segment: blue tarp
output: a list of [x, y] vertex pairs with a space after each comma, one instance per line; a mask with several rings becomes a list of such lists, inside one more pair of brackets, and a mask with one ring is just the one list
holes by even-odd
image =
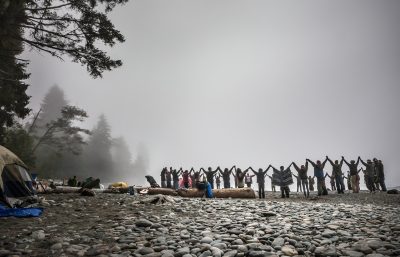
[[8, 208], [0, 204], [0, 217], [7, 217], [11, 216], [18, 217], [37, 217], [41, 215], [43, 211], [43, 208]]

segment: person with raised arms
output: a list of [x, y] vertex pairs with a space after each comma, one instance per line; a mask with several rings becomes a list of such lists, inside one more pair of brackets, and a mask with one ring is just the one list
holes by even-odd
[[359, 187], [359, 182], [357, 184], [357, 179], [359, 181], [358, 170], [359, 160], [358, 158], [357, 163], [355, 160], [351, 160], [350, 163], [346, 161], [346, 160], [342, 155], [342, 159], [344, 162], [349, 168], [351, 183], [351, 187], [353, 191], [353, 193], [359, 193], [360, 188]]
[[338, 194], [344, 194], [345, 186], [344, 187], [343, 177], [342, 166], [344, 161], [342, 157], [342, 159], [340, 162], [337, 160], [336, 159], [334, 163], [327, 155], [326, 157], [327, 159], [330, 163], [332, 167], [332, 177], [334, 177], [336, 182], [336, 187]]
[[270, 164], [266, 170], [264, 170], [261, 168], [258, 169], [258, 171], [256, 171], [251, 167], [248, 168], [255, 174], [255, 175], [257, 179], [258, 186], [258, 190], [259, 198], [265, 198], [265, 177], [268, 171], [271, 167], [271, 165]]
[[298, 178], [300, 179], [304, 194], [307, 198], [309, 195], [309, 190], [307, 174], [308, 168], [308, 162], [306, 161], [305, 165], [301, 165], [300, 169], [296, 164], [297, 163], [292, 162], [292, 163], [294, 167], [298, 173]]
[[309, 159], [306, 160], [314, 167], [314, 177], [318, 178], [317, 179], [317, 184], [318, 196], [325, 195], [329, 194], [328, 193], [325, 184], [324, 168], [327, 161], [327, 157], [321, 164], [321, 160], [317, 160], [316, 164]]

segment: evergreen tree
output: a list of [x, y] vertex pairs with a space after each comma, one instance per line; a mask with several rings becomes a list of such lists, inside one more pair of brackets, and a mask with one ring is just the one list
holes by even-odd
[[114, 139], [113, 138], [112, 156], [113, 160], [113, 164], [114, 176], [116, 182], [118, 180], [125, 181], [133, 169], [133, 166], [131, 153], [127, 144], [123, 137], [119, 137]]
[[140, 185], [144, 185], [146, 182], [145, 175], [147, 174], [149, 165], [149, 158], [147, 149], [144, 144], [139, 144], [138, 150], [137, 151], [138, 153], [133, 165], [133, 169], [131, 173], [130, 174], [131, 179], [133, 184]]
[[102, 182], [108, 182], [112, 181], [113, 177], [113, 165], [111, 153], [112, 141], [110, 127], [107, 121], [105, 116], [102, 114], [99, 118], [98, 122], [96, 126], [92, 131], [87, 145], [85, 149], [84, 159], [86, 164], [86, 176], [96, 177], [100, 178]]

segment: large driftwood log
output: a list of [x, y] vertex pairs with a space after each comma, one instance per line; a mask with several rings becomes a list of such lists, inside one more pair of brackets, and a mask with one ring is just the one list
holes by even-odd
[[160, 194], [164, 195], [177, 196], [178, 194], [174, 189], [168, 188], [148, 188], [148, 194], [151, 195], [155, 195]]
[[256, 196], [254, 190], [250, 188], [229, 188], [225, 189], [213, 189], [213, 193], [216, 198], [256, 198]]
[[[213, 191], [214, 197], [219, 198], [255, 198], [255, 192], [250, 188], [231, 188], [227, 189], [213, 189]], [[206, 193], [202, 190], [192, 189], [180, 189], [182, 190], [178, 190], [178, 195], [184, 197], [201, 197]]]

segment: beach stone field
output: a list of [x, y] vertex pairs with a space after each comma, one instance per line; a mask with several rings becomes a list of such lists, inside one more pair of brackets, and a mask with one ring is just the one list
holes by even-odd
[[211, 199], [156, 196], [132, 196], [124, 194], [110, 194], [100, 193], [92, 197], [75, 194], [57, 194], [41, 195], [44, 212], [40, 218], [17, 218], [9, 217], [0, 219], [0, 256], [87, 256], [186, 257], [249, 257], [284, 256], [341, 256], [362, 257], [400, 256], [400, 196], [380, 192], [373, 194], [362, 192], [358, 194], [347, 193], [343, 195], [332, 194], [322, 197], [311, 196], [308, 200], [301, 194], [294, 194], [288, 199], [279, 198], [280, 194], [268, 192], [267, 199]]

